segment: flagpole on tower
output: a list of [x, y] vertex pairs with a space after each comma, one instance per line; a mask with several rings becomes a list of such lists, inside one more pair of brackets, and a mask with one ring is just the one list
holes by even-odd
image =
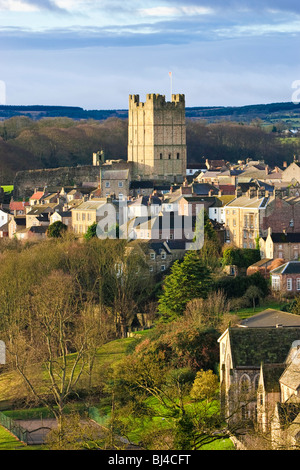
[[172, 102], [172, 72], [169, 72], [170, 82], [170, 86], [171, 100]]

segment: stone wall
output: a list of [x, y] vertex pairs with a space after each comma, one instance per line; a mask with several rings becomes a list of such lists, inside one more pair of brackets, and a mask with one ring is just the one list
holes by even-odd
[[99, 182], [99, 167], [90, 165], [86, 166], [70, 167], [64, 167], [52, 169], [31, 170], [25, 171], [21, 171], [17, 173], [14, 182], [14, 199], [25, 198], [31, 196], [35, 188], [43, 189], [45, 187], [52, 188], [71, 187], [76, 186], [80, 187], [84, 183]]

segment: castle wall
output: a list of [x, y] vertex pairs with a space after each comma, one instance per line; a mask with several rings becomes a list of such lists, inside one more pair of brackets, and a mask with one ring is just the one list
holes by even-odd
[[21, 171], [17, 172], [14, 182], [14, 199], [30, 197], [32, 195], [34, 188], [54, 187], [80, 186], [84, 183], [93, 182], [97, 182], [99, 179], [99, 167], [90, 165], [92, 166], [66, 167], [51, 169]]

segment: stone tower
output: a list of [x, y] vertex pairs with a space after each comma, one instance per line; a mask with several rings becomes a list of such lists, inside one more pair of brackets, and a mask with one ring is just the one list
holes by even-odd
[[172, 94], [172, 102], [166, 102], [165, 96], [157, 94], [148, 94], [145, 104], [139, 101], [139, 95], [129, 95], [129, 102], [128, 129], [128, 162], [132, 162], [132, 179], [164, 181], [181, 183], [185, 177], [187, 157], [186, 144], [185, 103], [185, 97], [181, 94]]

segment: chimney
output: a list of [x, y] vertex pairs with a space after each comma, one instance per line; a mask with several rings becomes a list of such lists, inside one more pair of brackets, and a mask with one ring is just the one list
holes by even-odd
[[212, 188], [211, 190], [209, 190], [208, 196], [211, 197], [212, 197], [214, 192], [213, 192]]
[[285, 160], [283, 163], [283, 168], [287, 168], [287, 163]]
[[223, 194], [223, 191], [221, 190], [219, 190], [218, 195], [220, 198]]
[[235, 197], [237, 198], [242, 196], [242, 191], [241, 186], [238, 185], [236, 188], [235, 193]]
[[265, 170], [266, 175], [270, 174], [269, 173], [269, 167], [270, 166], [266, 165]]

